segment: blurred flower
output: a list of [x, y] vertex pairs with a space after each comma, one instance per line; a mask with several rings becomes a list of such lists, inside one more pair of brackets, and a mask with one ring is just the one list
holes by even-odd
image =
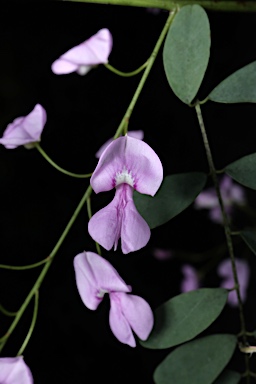
[[[141, 130], [136, 130], [138, 131], [128, 131], [127, 135], [131, 137], [135, 138], [139, 140], [143, 140], [144, 134], [145, 133]], [[95, 155], [96, 158], [100, 158], [100, 157], [109, 144], [113, 141], [113, 138], [107, 140], [100, 148]]]
[[[250, 273], [248, 264], [245, 260], [237, 259], [236, 257], [235, 261], [240, 289], [241, 300], [244, 302], [246, 299], [246, 294], [249, 281], [249, 277]], [[223, 280], [220, 286], [227, 289], [233, 289], [235, 284], [233, 276], [231, 260], [230, 259], [226, 259], [219, 264], [217, 272], [218, 272], [219, 276], [223, 278]], [[235, 289], [229, 293], [228, 298], [228, 303], [233, 307], [238, 305], [237, 295]]]
[[78, 291], [83, 302], [86, 307], [92, 310], [96, 309], [107, 292], [110, 298], [110, 312], [109, 319], [110, 327], [113, 333], [118, 340], [123, 343], [135, 348], [136, 344], [132, 331], [134, 331], [141, 340], [146, 340], [152, 329], [154, 321], [152, 310], [146, 301], [140, 297], [128, 293], [132, 290], [130, 286], [126, 285], [113, 266], [106, 260], [100, 256], [92, 252], [84, 252], [77, 255], [74, 259], [74, 266]]
[[99, 64], [103, 64], [108, 62], [108, 58], [112, 48], [112, 35], [108, 29], [105, 28], [100, 30], [94, 35], [87, 40], [80, 44], [72, 48], [62, 55], [55, 61], [53, 63], [51, 67], [52, 71], [56, 74], [66, 74], [76, 72], [81, 75], [85, 75], [92, 67]]
[[3, 134], [3, 136], [0, 140], [0, 144], [4, 145], [7, 149], [12, 149], [17, 147], [23, 145], [28, 149], [33, 148], [37, 142], [41, 141], [41, 134], [43, 129], [46, 122], [46, 112], [44, 108], [40, 104], [36, 104], [34, 108], [28, 115], [24, 117], [20, 117], [16, 118], [13, 122], [9, 124]]
[[200, 285], [199, 282], [198, 275], [196, 269], [191, 266], [187, 264], [184, 264], [182, 268], [182, 272], [184, 276], [181, 283], [181, 292], [187, 292], [198, 289]]
[[22, 356], [17, 356], [19, 357], [7, 358], [9, 357], [0, 358], [0, 383], [3, 384], [33, 384], [33, 378], [30, 370], [27, 365], [26, 365]]
[[138, 250], [145, 246], [149, 240], [150, 236], [150, 229], [148, 225], [138, 212], [133, 201], [133, 191], [134, 189], [141, 193], [154, 196], [161, 184], [163, 177], [163, 170], [161, 162], [156, 154], [149, 145], [142, 141], [126, 135], [115, 140], [108, 146], [101, 156], [97, 166], [90, 180], [93, 190], [97, 193], [110, 190], [116, 188], [115, 196], [112, 202], [92, 216], [88, 224], [88, 229], [89, 233], [93, 239], [106, 249], [109, 250], [114, 246], [115, 251], [120, 237], [121, 239], [121, 247], [124, 254]]
[[[221, 180], [219, 185], [223, 201], [227, 214], [232, 214], [233, 208], [235, 204], [240, 205], [245, 204], [245, 193], [243, 188], [239, 185], [234, 183], [232, 179], [228, 175], [224, 175]], [[205, 191], [201, 192], [195, 200], [195, 209], [209, 209], [209, 215], [212, 221], [218, 223], [222, 223], [222, 215], [217, 196], [215, 190], [215, 188], [211, 187]]]
[[161, 13], [163, 10], [162, 10], [158, 8], [155, 8], [150, 7], [146, 8], [146, 10], [149, 14], [150, 13], [154, 15], [157, 15]]
[[173, 254], [173, 252], [172, 251], [167, 249], [155, 248], [152, 253], [153, 253], [154, 258], [158, 260], [168, 260], [172, 258]]

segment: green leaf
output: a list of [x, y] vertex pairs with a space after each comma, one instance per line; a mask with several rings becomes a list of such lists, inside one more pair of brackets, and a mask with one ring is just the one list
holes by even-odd
[[157, 368], [154, 373], [154, 380], [156, 384], [168, 384], [172, 383], [179, 384], [212, 384], [213, 382], [222, 371], [229, 361], [234, 351], [237, 341], [235, 335], [227, 334], [216, 334], [192, 341], [179, 347], [169, 354], [161, 364]]
[[212, 101], [223, 103], [231, 103], [256, 102], [256, 86], [255, 88], [256, 80], [256, 60], [235, 72], [228, 77], [224, 80], [216, 87], [213, 90], [208, 97]]
[[256, 255], [256, 232], [255, 230], [251, 230], [247, 229], [240, 232], [240, 235], [244, 241], [255, 255]]
[[228, 294], [228, 290], [221, 288], [203, 288], [201, 289], [181, 294], [173, 298], [166, 302], [157, 309], [155, 313], [155, 322], [154, 327], [147, 341], [140, 342], [145, 348], [162, 349], [172, 347], [192, 339], [208, 327], [218, 317], [226, 303]]
[[214, 382], [213, 384], [238, 384], [241, 378], [241, 375], [237, 372], [229, 370], [224, 370], [220, 375]]
[[206, 13], [202, 7], [198, 5], [188, 5], [181, 8], [177, 15], [176, 15], [167, 35], [164, 46], [163, 54], [164, 68], [170, 87], [179, 99], [189, 105], [196, 95], [203, 79], [208, 64], [210, 53], [210, 30], [209, 21]]
[[204, 187], [207, 179], [207, 175], [200, 172], [189, 172], [191, 173], [176, 174], [165, 177], [163, 183], [155, 196], [153, 197], [141, 194], [135, 191], [134, 194], [134, 201], [138, 211], [146, 221], [151, 228], [154, 228], [165, 223], [186, 209], [194, 200]]
[[225, 172], [238, 182], [243, 185], [253, 189], [256, 189], [256, 153], [255, 153], [248, 155], [241, 158], [232, 163], [225, 167]]

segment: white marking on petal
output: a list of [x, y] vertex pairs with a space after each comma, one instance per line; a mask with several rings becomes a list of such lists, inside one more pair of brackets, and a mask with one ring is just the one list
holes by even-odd
[[101, 289], [97, 292], [96, 297], [99, 298], [103, 298], [105, 293], [109, 293], [108, 290], [102, 289]]
[[115, 178], [115, 185], [117, 186], [123, 183], [125, 183], [131, 186], [132, 187], [134, 187], [134, 179], [132, 175], [132, 172], [127, 170], [126, 167], [123, 167], [123, 170], [121, 172], [117, 172]]
[[77, 72], [78, 74], [83, 76], [84, 75], [86, 74], [91, 70], [92, 66], [84, 65], [80, 65], [77, 70]]

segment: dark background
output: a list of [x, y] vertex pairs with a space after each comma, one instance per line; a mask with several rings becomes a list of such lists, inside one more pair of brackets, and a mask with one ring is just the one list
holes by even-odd
[[[141, 8], [134, 8], [63, 2], [6, 2], [0, 6], [0, 133], [15, 117], [27, 115], [38, 102], [47, 110], [47, 123], [43, 132], [41, 145], [53, 160], [64, 168], [77, 173], [92, 172], [97, 163], [94, 154], [103, 143], [114, 134], [133, 95], [141, 75], [129, 79], [118, 77], [101, 66], [82, 77], [76, 74], [57, 76], [51, 72], [51, 63], [70, 48], [85, 40], [102, 28], [108, 28], [113, 36], [113, 47], [109, 60], [110, 64], [123, 71], [132, 71], [147, 60], [168, 16], [167, 11], [155, 15]], [[95, 251], [95, 246], [87, 231], [87, 213], [85, 207], [57, 255], [40, 290], [39, 316], [33, 335], [24, 353], [26, 363], [30, 366], [36, 384], [67, 383], [78, 384], [100, 382], [123, 383], [130, 382], [151, 384], [153, 371], [168, 351], [146, 350], [139, 346], [133, 349], [118, 342], [112, 334], [108, 324], [109, 303], [106, 297], [96, 312], [87, 310], [82, 303], [75, 285], [73, 265], [73, 257], [84, 250]], [[22, 147], [11, 151], [1, 147], [0, 152], [0, 262], [4, 264], [23, 265], [42, 260], [50, 253], [88, 185], [88, 180], [73, 179], [57, 172], [34, 150], [28, 151]], [[166, 300], [180, 292], [181, 269], [184, 259], [177, 257], [167, 261], [156, 260], [153, 255], [154, 248], [203, 252], [224, 242], [223, 228], [208, 221], [206, 212], [195, 211], [192, 206], [169, 223], [152, 231], [151, 240], [145, 248], [132, 254], [124, 255], [119, 250], [114, 253], [103, 251], [103, 255], [110, 260], [127, 283], [132, 285], [134, 294], [140, 295], [148, 301], [153, 309]], [[160, 52], [130, 120], [129, 130], [143, 129], [145, 133], [145, 140], [158, 154], [163, 164], [165, 174], [193, 171], [208, 171], [204, 150], [194, 111], [175, 98], [166, 80]], [[203, 100], [215, 86], [230, 73], [256, 59], [256, 14], [208, 13], [212, 35], [211, 60], [198, 96]], [[210, 102], [202, 107], [217, 169], [242, 156], [256, 151], [256, 108], [253, 104], [223, 105]], [[28, 271], [12, 271], [0, 270], [0, 302], [10, 310], [17, 310], [30, 290], [39, 272], [39, 268]], [[15, 356], [29, 328], [32, 312], [32, 305], [26, 312], [3, 352], [2, 356]], [[227, 307], [207, 332], [239, 332], [238, 310]], [[249, 330], [253, 330], [256, 322], [255, 303], [255, 260], [250, 257], [251, 277], [245, 311]], [[92, 196], [93, 213], [104, 206], [114, 197], [112, 192]], [[219, 286], [218, 278], [214, 269], [204, 282], [204, 286]], [[1, 315], [1, 334], [7, 329], [10, 320]], [[240, 360], [235, 356], [231, 368], [243, 370]], [[248, 190], [248, 198], [253, 207], [255, 194]], [[238, 257], [244, 247], [238, 243]]]

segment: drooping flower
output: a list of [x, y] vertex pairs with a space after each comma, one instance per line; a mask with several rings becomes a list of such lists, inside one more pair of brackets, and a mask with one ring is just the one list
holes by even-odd
[[132, 330], [142, 340], [146, 340], [152, 329], [154, 320], [152, 311], [148, 303], [142, 298], [138, 296], [130, 294], [132, 289], [123, 280], [112, 265], [106, 260], [100, 256], [92, 252], [84, 252], [77, 255], [74, 259], [74, 266], [78, 291], [83, 302], [86, 307], [92, 310], [96, 309], [107, 292], [110, 298], [110, 310], [109, 321], [112, 332], [119, 341], [132, 347], [136, 347], [136, 342]]
[[94, 35], [82, 43], [72, 48], [62, 55], [55, 61], [53, 63], [51, 67], [52, 71], [56, 74], [66, 74], [76, 72], [81, 75], [85, 75], [92, 67], [99, 64], [103, 64], [108, 62], [108, 58], [112, 48], [112, 36], [109, 30], [105, 28], [103, 28]]
[[17, 147], [23, 145], [28, 149], [33, 148], [37, 142], [40, 142], [41, 138], [41, 134], [47, 119], [45, 110], [40, 104], [36, 104], [34, 108], [28, 115], [24, 117], [20, 117], [16, 118], [13, 122], [9, 124], [3, 134], [3, 136], [0, 140], [0, 144], [4, 145], [7, 149], [12, 149]]
[[0, 383], [3, 384], [33, 384], [33, 378], [30, 370], [27, 365], [26, 365], [22, 356], [17, 356], [19, 357], [14, 357], [10, 358], [8, 357], [0, 358]]
[[[248, 264], [245, 260], [237, 259], [236, 257], [235, 261], [240, 290], [241, 299], [243, 302], [246, 300], [246, 296], [250, 273]], [[230, 259], [226, 259], [219, 264], [217, 272], [218, 272], [219, 276], [223, 278], [223, 280], [221, 283], [221, 287], [228, 289], [233, 289], [235, 284], [233, 276], [231, 260]], [[232, 307], [238, 306], [238, 302], [237, 295], [235, 290], [229, 292], [228, 298], [228, 302]]]
[[[131, 137], [135, 138], [139, 140], [143, 140], [144, 134], [145, 133], [141, 130], [136, 130], [138, 131], [128, 131], [127, 135]], [[96, 158], [100, 158], [100, 157], [109, 144], [113, 141], [113, 138], [112, 138], [108, 140], [100, 147], [100, 149], [96, 152], [95, 156]]]
[[184, 276], [181, 283], [181, 292], [189, 292], [189, 291], [198, 289], [200, 286], [198, 276], [196, 269], [191, 266], [187, 264], [182, 266], [182, 272]]
[[107, 147], [100, 158], [97, 166], [90, 180], [93, 190], [97, 193], [110, 190], [116, 187], [116, 193], [112, 202], [92, 216], [88, 224], [88, 231], [92, 238], [106, 249], [109, 250], [114, 246], [115, 251], [120, 237], [123, 254], [138, 250], [145, 246], [149, 240], [150, 236], [150, 229], [148, 225], [138, 212], [133, 201], [133, 190], [153, 196], [157, 191], [163, 179], [163, 170], [161, 162], [156, 154], [149, 145], [142, 141], [126, 135], [115, 140]]
[[[234, 183], [232, 179], [228, 175], [224, 175], [220, 182], [220, 190], [222, 197], [223, 201], [227, 214], [231, 215], [235, 204], [240, 205], [245, 204], [245, 193], [243, 188], [237, 184]], [[209, 209], [209, 215], [212, 221], [218, 223], [222, 223], [222, 216], [221, 211], [215, 189], [212, 187], [204, 191], [199, 194], [195, 201], [195, 209]]]

